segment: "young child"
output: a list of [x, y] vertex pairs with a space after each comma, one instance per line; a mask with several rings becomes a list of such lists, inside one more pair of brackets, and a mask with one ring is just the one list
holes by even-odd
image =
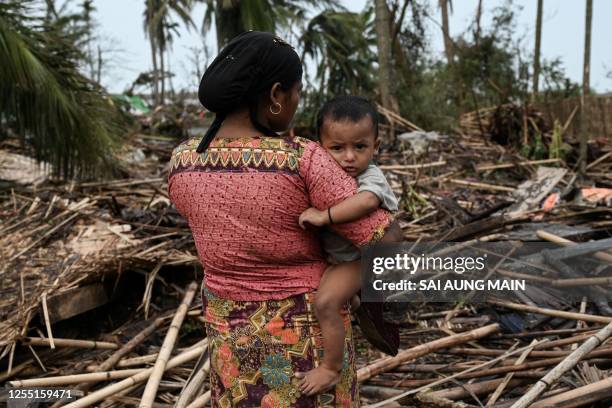
[[[381, 207], [391, 211], [398, 211], [398, 202], [380, 169], [372, 163], [373, 156], [378, 150], [380, 143], [378, 136], [378, 117], [375, 109], [365, 98], [354, 96], [341, 96], [328, 101], [318, 113], [317, 124], [320, 142], [327, 151], [350, 176], [355, 177], [359, 185], [357, 194], [329, 208], [322, 210], [310, 207], [299, 216], [299, 223], [304, 229], [306, 224], [321, 227], [353, 221], [363, 217]], [[335, 234], [329, 228], [324, 228], [321, 235], [324, 250], [335, 265], [329, 268], [322, 277], [314, 303], [314, 308], [321, 328], [324, 345], [324, 355], [320, 366], [304, 374], [301, 384], [302, 392], [311, 395], [319, 393], [338, 382], [342, 367], [344, 346], [344, 324], [340, 312], [350, 299], [353, 311], [358, 305], [356, 294], [361, 287], [360, 252], [351, 242]]]

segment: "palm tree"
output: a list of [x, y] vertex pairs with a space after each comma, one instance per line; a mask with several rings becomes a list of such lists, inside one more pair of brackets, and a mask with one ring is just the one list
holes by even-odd
[[[193, 0], [145, 0], [144, 25], [145, 35], [149, 38], [153, 67], [153, 80], [154, 100], [155, 104], [163, 103], [165, 95], [165, 59], [164, 55], [172, 41], [172, 33], [178, 34], [178, 23], [173, 21], [173, 15], [177, 16], [181, 22], [189, 28], [195, 27], [190, 15], [193, 3]], [[161, 93], [160, 90], [160, 80], [161, 82]]]
[[366, 95], [373, 95], [375, 87], [373, 74], [376, 56], [373, 50], [376, 44], [375, 36], [372, 25], [373, 16], [371, 10], [363, 13], [353, 13], [327, 10], [322, 12], [311, 19], [298, 41], [303, 47], [302, 59], [309, 57], [315, 61], [317, 87], [307, 86], [304, 98], [303, 123], [314, 124], [316, 111], [329, 97], [346, 93]]
[[439, 0], [439, 6], [441, 11], [442, 17], [442, 29], [444, 44], [445, 52], [447, 59], [448, 64], [452, 64], [453, 58], [453, 46], [452, 41], [450, 36], [449, 21], [449, 6], [452, 12], [452, 2], [449, 0]]
[[237, 35], [248, 30], [253, 30], [273, 32], [280, 28], [291, 28], [292, 23], [299, 23], [304, 20], [308, 10], [332, 9], [336, 11], [339, 7], [337, 0], [209, 0], [200, 0], [205, 2], [207, 6], [202, 27], [203, 31], [208, 31], [214, 18], [216, 29], [218, 49], [222, 48], [227, 42]]
[[244, 31], [251, 29], [256, 29], [262, 31], [274, 31], [275, 26], [274, 15], [274, 10], [271, 2], [267, 1], [253, 0], [249, 1], [231, 0], [209, 0], [207, 10], [205, 15], [203, 27], [209, 28], [213, 15], [215, 20], [218, 49], [220, 49], [231, 39]]
[[586, 123], [587, 121], [585, 109], [585, 99], [590, 92], [590, 64], [591, 42], [592, 20], [592, 14], [593, 4], [592, 0], [586, 0], [585, 27], [585, 43], [584, 50], [583, 73], [583, 79], [581, 101], [581, 126], [580, 149], [579, 160], [580, 164], [579, 168], [582, 175], [586, 171], [587, 142], [588, 137]]
[[481, 34], [481, 30], [482, 8], [482, 0], [479, 0], [478, 3], [476, 11], [475, 24], [475, 31], [474, 33], [475, 43], [478, 44], [480, 40]]
[[303, 47], [303, 54], [312, 57], [317, 63], [317, 77], [322, 91], [327, 94], [334, 95], [345, 92], [358, 93], [371, 93], [374, 87], [372, 78], [373, 64], [376, 60], [376, 56], [372, 51], [375, 41], [370, 25], [371, 13], [360, 13], [325, 11], [310, 20], [300, 40]]
[[588, 95], [590, 92], [590, 65], [591, 43], [592, 22], [592, 18], [593, 0], [587, 0], [586, 3], [585, 30], [585, 43], [584, 50], [583, 73], [583, 95]]
[[533, 95], [535, 99], [539, 90], [540, 61], [541, 42], [542, 28], [543, 2], [543, 0], [538, 0], [537, 6], [536, 29], [534, 60], [533, 83]]
[[391, 87], [392, 75], [391, 46], [390, 29], [390, 18], [386, 0], [375, 0], [375, 22], [378, 51], [379, 73], [379, 86], [381, 99], [383, 107], [389, 110], [393, 110]]
[[156, 32], [156, 27], [153, 26], [153, 22], [156, 11], [159, 9], [160, 0], [146, 0], [144, 26], [145, 36], [148, 37], [149, 41], [153, 67], [153, 99], [156, 106], [159, 102], [159, 75], [157, 59], [157, 40], [158, 36]]
[[82, 55], [63, 25], [32, 16], [32, 9], [36, 3], [32, 1], [11, 0], [0, 2], [0, 84], [0, 125], [20, 137], [23, 143], [33, 149], [37, 159], [47, 161], [56, 175], [65, 177], [94, 175], [110, 168], [113, 148], [117, 146], [123, 130], [117, 111], [99, 86], [79, 73], [78, 62]]

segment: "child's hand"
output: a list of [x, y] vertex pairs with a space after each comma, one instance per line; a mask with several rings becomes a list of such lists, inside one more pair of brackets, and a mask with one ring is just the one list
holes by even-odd
[[300, 215], [299, 220], [299, 224], [303, 229], [307, 229], [306, 228], [305, 222], [314, 226], [321, 227], [327, 225], [329, 221], [328, 215], [326, 211], [320, 211], [315, 208], [310, 207], [306, 210]]

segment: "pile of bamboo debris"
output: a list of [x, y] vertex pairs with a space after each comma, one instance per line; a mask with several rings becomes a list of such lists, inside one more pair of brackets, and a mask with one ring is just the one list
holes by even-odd
[[[0, 365], [0, 385], [74, 387], [85, 396], [67, 406], [135, 406], [146, 400], [146, 406], [205, 406], [209, 398], [205, 379], [209, 366], [196, 287], [188, 282], [202, 278], [188, 228], [168, 202], [165, 180], [166, 165], [173, 143], [135, 137], [125, 172], [139, 177], [100, 182], [58, 184], [51, 181], [35, 187], [14, 185], [4, 190], [0, 207], [0, 279]], [[402, 351], [394, 358], [380, 358], [359, 338], [359, 377], [363, 404], [452, 407], [487, 406], [511, 407], [529, 389], [540, 399], [536, 406], [556, 406], [558, 400], [568, 401], [567, 407], [588, 406], [612, 397], [612, 348], [607, 344], [612, 316], [601, 302], [595, 305], [590, 298], [573, 305], [525, 296], [516, 301], [494, 301], [478, 306], [431, 304], [410, 304], [402, 332]], [[602, 241], [612, 233], [612, 211], [607, 204], [607, 192], [612, 186], [612, 145], [590, 144], [591, 157], [585, 178], [579, 179], [562, 159], [529, 160], [475, 132], [432, 139], [418, 156], [410, 149], [380, 154], [379, 162], [403, 204], [399, 217], [406, 239], [438, 241], [493, 240], [531, 241], [545, 238], [561, 246], [591, 240]], [[77, 314], [110, 303], [121, 303], [111, 295], [131, 275], [144, 276], [139, 310], [91, 335], [77, 330], [72, 338], [62, 338], [56, 333], [69, 333], [60, 323], [79, 320]], [[610, 253], [598, 248], [600, 262], [610, 262]], [[162, 291], [167, 302], [163, 303], [154, 294]], [[610, 276], [609, 270], [602, 270], [597, 278]], [[394, 128], [411, 128], [399, 121]], [[169, 281], [180, 273], [178, 284]]]
[[[100, 282], [110, 278], [118, 280], [124, 271], [145, 271], [152, 280], [162, 266], [192, 265], [196, 259], [192, 239], [184, 221], [173, 211], [169, 211], [163, 165], [148, 170], [152, 177], [141, 179], [121, 179], [109, 181], [60, 184], [50, 182], [46, 185], [32, 188], [16, 185], [4, 192], [1, 209], [2, 217], [0, 224], [0, 256], [3, 260], [0, 270], [2, 280], [0, 306], [0, 356], [3, 358], [14, 351], [15, 340], [27, 334], [29, 321], [42, 310], [47, 325], [84, 311], [82, 298], [75, 302], [74, 311], [64, 303], [78, 295], [91, 302], [84, 307], [94, 308], [107, 300], [104, 291], [100, 289]], [[145, 299], [145, 310], [148, 314], [149, 300]], [[167, 143], [168, 157], [172, 147]]]

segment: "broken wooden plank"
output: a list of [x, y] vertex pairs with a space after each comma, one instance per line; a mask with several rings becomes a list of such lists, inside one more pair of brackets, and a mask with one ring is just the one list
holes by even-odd
[[508, 215], [515, 215], [538, 208], [541, 201], [546, 198], [568, 171], [565, 169], [540, 166], [538, 169], [534, 179], [530, 179], [518, 186], [514, 195], [516, 199], [516, 204], [512, 206], [508, 209]]
[[47, 306], [50, 322], [53, 323], [64, 320], [96, 308], [108, 303], [109, 299], [104, 287], [101, 283], [96, 283], [91, 285], [70, 289], [47, 298]]

